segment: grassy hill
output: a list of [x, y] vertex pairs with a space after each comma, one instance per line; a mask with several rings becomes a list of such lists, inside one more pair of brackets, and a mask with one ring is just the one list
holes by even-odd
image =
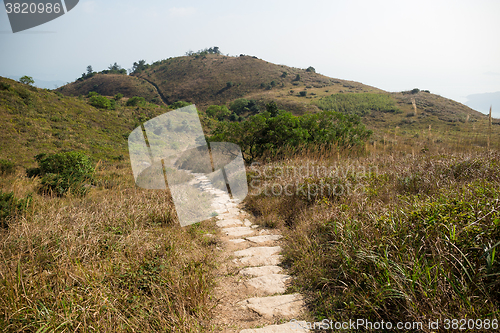
[[161, 99], [155, 87], [146, 81], [131, 76], [119, 74], [97, 74], [92, 77], [84, 80], [79, 80], [61, 87], [55, 90], [67, 96], [84, 96], [93, 91], [105, 96], [114, 96], [120, 93], [127, 98], [138, 96], [144, 97], [147, 101], [158, 104], [162, 103]]
[[[169, 110], [168, 106], [145, 103], [128, 107], [124, 97], [104, 108], [95, 107], [87, 92], [94, 91], [111, 98], [118, 93], [146, 97], [153, 89], [167, 105], [179, 100], [195, 102], [203, 112], [210, 104], [227, 105], [239, 98], [253, 99], [262, 109], [269, 100], [297, 115], [329, 109], [357, 114], [374, 133], [360, 154], [335, 149], [301, 150], [296, 155], [266, 155], [246, 170], [250, 193], [244, 201], [244, 208], [260, 226], [281, 229], [284, 264], [294, 278], [289, 291], [305, 294], [309, 313], [316, 322], [328, 317], [342, 323], [357, 317], [372, 321], [426, 322], [456, 318], [473, 318], [476, 329], [482, 333], [486, 320], [497, 323], [500, 306], [500, 263], [496, 254], [500, 241], [500, 127], [483, 115], [459, 103], [425, 91], [390, 93], [359, 83], [329, 78], [306, 70], [271, 64], [249, 56], [234, 57], [191, 55], [157, 62], [135, 76], [100, 74], [54, 91], [39, 89], [0, 77], [0, 160], [7, 159], [22, 167], [33, 166], [35, 154], [79, 150], [93, 157], [96, 181], [84, 198], [72, 194], [58, 198], [39, 192], [40, 179], [26, 178], [24, 169], [0, 174], [0, 331], [13, 332], [76, 331], [124, 332], [210, 332], [223, 330], [211, 321], [219, 303], [216, 292], [221, 274], [236, 275], [236, 271], [221, 268], [221, 233], [212, 219], [183, 228], [177, 223], [175, 207], [168, 191], [139, 189], [135, 184], [128, 159], [127, 136], [138, 125]], [[207, 131], [219, 120], [201, 117]]]

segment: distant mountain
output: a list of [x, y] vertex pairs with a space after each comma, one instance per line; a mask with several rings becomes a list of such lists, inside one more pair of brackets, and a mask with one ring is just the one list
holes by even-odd
[[[33, 78], [34, 82], [35, 80], [34, 86], [35, 86], [42, 89], [55, 89], [66, 84], [68, 82], [66, 82], [59, 80], [50, 81], [40, 80], [36, 78]], [[23, 76], [9, 76], [9, 78], [18, 81]]]
[[466, 105], [472, 108], [485, 114], [488, 114], [490, 106], [492, 106], [492, 113], [494, 117], [500, 117], [500, 91], [498, 92], [485, 93], [468, 95]]

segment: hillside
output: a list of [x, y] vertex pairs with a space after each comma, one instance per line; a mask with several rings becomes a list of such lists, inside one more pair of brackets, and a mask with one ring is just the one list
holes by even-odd
[[105, 96], [114, 96], [120, 93], [127, 98], [138, 96], [144, 97], [147, 101], [158, 104], [161, 104], [161, 99], [155, 87], [146, 81], [131, 76], [118, 74], [97, 74], [92, 77], [84, 80], [79, 80], [61, 87], [55, 90], [67, 96], [73, 96], [77, 97], [81, 95], [86, 96], [89, 92], [93, 91]]
[[[251, 56], [230, 57], [221, 55], [209, 54], [205, 56], [195, 55], [173, 58], [156, 62], [133, 75], [97, 74], [90, 78], [76, 81], [53, 91], [29, 87], [12, 80], [2, 79], [0, 113], [5, 124], [0, 134], [4, 143], [0, 151], [3, 157], [14, 156], [21, 164], [32, 163], [35, 152], [77, 149], [86, 150], [97, 158], [121, 158], [127, 156], [126, 138], [131, 130], [147, 119], [163, 113], [168, 110], [164, 104], [171, 104], [180, 100], [194, 102], [202, 113], [211, 105], [227, 105], [239, 98], [253, 99], [262, 111], [270, 101], [275, 101], [279, 108], [287, 110], [296, 115], [330, 109], [345, 112], [354, 112], [360, 115], [364, 124], [374, 132], [369, 144], [404, 144], [411, 151], [416, 137], [427, 137], [427, 144], [441, 142], [456, 144], [466, 142], [481, 146], [487, 146], [488, 117], [464, 105], [429, 92], [417, 90], [391, 93], [357, 82], [330, 78], [315, 72], [314, 68], [302, 69], [273, 64]], [[122, 94], [126, 97], [118, 102], [114, 110], [97, 109], [89, 105], [87, 97], [89, 90], [111, 98], [117, 94]], [[138, 107], [125, 107], [125, 101], [132, 96], [140, 96], [161, 106], [150, 104]], [[499, 126], [493, 126], [493, 142], [500, 141]], [[256, 111], [239, 113], [240, 120]], [[205, 129], [209, 134], [210, 126], [204, 120]], [[416, 116], [413, 106], [413, 99], [417, 108]]]
[[[253, 56], [242, 55], [235, 57], [213, 54], [200, 55], [195, 54], [188, 56], [176, 57], [158, 61], [129, 76], [121, 75], [98, 74], [89, 79], [72, 83], [57, 89], [67, 96], [85, 95], [91, 90], [110, 97], [121, 92], [125, 97], [140, 96], [151, 102], [157, 102], [161, 98], [166, 105], [181, 100], [195, 103], [202, 112], [210, 105], [226, 105], [239, 98], [254, 99], [262, 110], [267, 102], [276, 101], [279, 107], [297, 114], [319, 111], [317, 100], [338, 94], [389, 94], [403, 114], [395, 113], [376, 113], [365, 114], [364, 122], [370, 127], [375, 128], [386, 127], [380, 123], [402, 127], [413, 124], [410, 128], [421, 125], [421, 128], [428, 127], [428, 120], [442, 124], [463, 121], [467, 118], [484, 119], [484, 115], [464, 105], [443, 97], [424, 91], [413, 94], [409, 92], [397, 92], [391, 93], [357, 82], [332, 78], [316, 73], [313, 67], [302, 69], [273, 64]], [[418, 121], [405, 122], [404, 117], [407, 113], [413, 113], [411, 98], [415, 99], [419, 114]]]
[[53, 91], [27, 86], [16, 81], [0, 77], [0, 116], [2, 123], [0, 134], [0, 159], [9, 159], [23, 166], [34, 164], [33, 156], [41, 152], [49, 153], [58, 151], [81, 150], [91, 154], [96, 159], [104, 158], [110, 160], [127, 158], [128, 154], [127, 139], [130, 132], [146, 119], [166, 112], [166, 107], [152, 104], [134, 107], [126, 107], [123, 101], [117, 101], [115, 110], [99, 109], [89, 105], [87, 98], [66, 97], [57, 91]]

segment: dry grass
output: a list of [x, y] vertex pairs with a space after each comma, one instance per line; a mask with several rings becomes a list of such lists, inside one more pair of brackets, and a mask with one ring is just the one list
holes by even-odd
[[[445, 146], [428, 151], [419, 151], [413, 155], [400, 151], [383, 154], [379, 151], [363, 156], [338, 158], [333, 154], [325, 154], [323, 158], [311, 158], [307, 155], [254, 167], [250, 175], [254, 181], [254, 194], [246, 199], [248, 209], [256, 213], [261, 223], [282, 228], [287, 240], [284, 247], [285, 263], [296, 277], [293, 289], [307, 295], [309, 307], [318, 320], [328, 318], [337, 321], [362, 318], [374, 321], [423, 321], [450, 318], [498, 319], [500, 312], [500, 263], [496, 254], [500, 239], [500, 153], [485, 150], [459, 151]], [[333, 195], [327, 189], [340, 185], [347, 190]]]
[[[138, 189], [130, 186], [130, 178], [124, 170], [100, 168], [100, 177], [108, 176], [108, 180], [84, 198], [71, 197], [55, 198], [35, 196], [30, 212], [9, 221], [9, 228], [0, 233], [0, 329], [7, 332], [200, 332], [208, 328], [207, 315], [214, 302], [210, 297], [214, 282], [214, 243], [202, 235], [214, 227], [210, 222], [185, 228], [178, 227], [171, 199], [165, 192]], [[13, 190], [18, 197], [34, 190], [34, 183], [17, 175], [2, 181], [4, 191]], [[115, 183], [109, 184], [110, 178], [115, 178]]]

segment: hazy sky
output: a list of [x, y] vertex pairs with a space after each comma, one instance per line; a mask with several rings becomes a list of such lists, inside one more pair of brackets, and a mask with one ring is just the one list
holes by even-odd
[[400, 91], [418, 87], [464, 103], [467, 95], [500, 91], [500, 0], [453, 1], [357, 0], [295, 1], [291, 0], [217, 1], [177, 1], [81, 0], [74, 9], [60, 18], [24, 32], [13, 34], [3, 4], [0, 10], [0, 76], [29, 75], [41, 80], [59, 80], [70, 82], [81, 76], [88, 64], [100, 71], [115, 62], [128, 70], [134, 61], [144, 59], [148, 62], [184, 55], [186, 51], [218, 46], [224, 54], [236, 55], [243, 54], [254, 55], [269, 62], [302, 68], [313, 66], [317, 72], [332, 77], [357, 81], [389, 91]]

